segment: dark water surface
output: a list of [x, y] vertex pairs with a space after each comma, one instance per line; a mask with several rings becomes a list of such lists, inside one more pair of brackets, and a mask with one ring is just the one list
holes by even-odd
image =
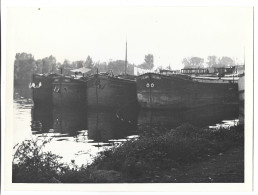
[[39, 108], [33, 107], [30, 90], [15, 89], [14, 96], [14, 127], [13, 136], [14, 144], [19, 143], [25, 139], [31, 139], [42, 138], [46, 139], [51, 138], [51, 142], [46, 145], [45, 149], [59, 155], [63, 156], [63, 161], [69, 163], [73, 160], [78, 165], [90, 163], [99, 152], [105, 149], [130, 139], [139, 137], [139, 127], [157, 125], [171, 129], [176, 127], [184, 123], [190, 123], [198, 127], [213, 126], [225, 120], [231, 121], [237, 119], [238, 115], [238, 105], [233, 106], [217, 105], [182, 111], [177, 110], [171, 111], [161, 111], [139, 110], [131, 108], [122, 108], [114, 110], [97, 110], [67, 109], [63, 108], [61, 109], [44, 107]]

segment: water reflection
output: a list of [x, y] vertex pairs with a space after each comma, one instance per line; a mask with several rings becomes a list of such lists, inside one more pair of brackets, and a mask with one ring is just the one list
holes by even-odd
[[212, 106], [196, 108], [197, 109], [181, 110], [172, 110], [168, 111], [154, 110], [143, 110], [139, 113], [138, 120], [138, 124], [142, 125], [146, 124], [151, 125], [160, 125], [169, 128], [173, 128], [177, 127], [183, 123], [189, 123], [197, 127], [204, 127], [213, 124], [222, 122], [224, 120], [233, 120], [238, 117], [238, 105], [212, 105]]
[[31, 122], [31, 129], [33, 134], [48, 133], [51, 128], [52, 130], [53, 126], [53, 113], [52, 108], [47, 107], [43, 108], [35, 107], [30, 111], [32, 111], [31, 114], [32, 117]]
[[66, 134], [69, 136], [75, 136], [79, 134], [79, 131], [88, 129], [87, 128], [87, 114], [85, 109], [75, 109], [77, 110], [71, 109], [53, 109], [53, 129], [55, 133]]
[[25, 97], [27, 91], [22, 95], [15, 91], [14, 108], [15, 121], [14, 138], [15, 142], [14, 144], [32, 136], [40, 137], [45, 136], [49, 137], [53, 139], [47, 148], [53, 152], [64, 157], [64, 160], [69, 161], [76, 158], [76, 163], [80, 164], [91, 161], [97, 153], [105, 148], [139, 136], [139, 126], [145, 126], [147, 131], [149, 126], [154, 125], [158, 125], [169, 129], [174, 128], [184, 123], [190, 123], [198, 127], [212, 126], [223, 121], [236, 119], [238, 116], [238, 105], [217, 105], [195, 109], [180, 111], [179, 110], [165, 111], [135, 110], [133, 106], [116, 110], [105, 110], [69, 109], [33, 107], [33, 103], [29, 96]]
[[105, 144], [103, 145], [111, 145], [115, 142], [126, 141], [127, 138], [131, 138], [127, 136], [129, 136], [137, 134], [137, 111], [129, 112], [120, 111], [114, 110], [90, 110], [92, 111], [88, 111], [88, 135], [90, 139], [94, 140], [95, 143], [99, 143], [95, 145], [98, 146]]
[[238, 117], [238, 106], [230, 105], [227, 106], [223, 105], [215, 105], [212, 106], [195, 109], [180, 111], [141, 110], [140, 112], [134, 109], [106, 110], [69, 109], [45, 108], [32, 108], [32, 112], [31, 129], [33, 134], [37, 134], [48, 133], [49, 136], [61, 138], [58, 141], [62, 141], [70, 137], [74, 137], [76, 142], [92, 143], [95, 147], [110, 146], [114, 143], [117, 143], [125, 141], [138, 135], [138, 125], [144, 126], [145, 125], [151, 126], [152, 125], [157, 125], [168, 128], [174, 128], [184, 123], [189, 123], [198, 127], [203, 127], [215, 124], [223, 121], [224, 120], [232, 120]]
[[96, 146], [112, 145], [111, 143], [120, 141], [129, 138], [133, 138], [129, 136], [137, 134], [137, 111], [129, 112], [118, 110], [101, 110], [71, 109], [47, 108], [33, 107], [32, 112], [31, 129], [33, 134], [39, 134], [48, 133], [48, 136], [55, 137], [75, 137], [77, 142], [88, 142], [97, 143]]
[[14, 89], [14, 99], [18, 100], [20, 99], [24, 99], [31, 100], [32, 98], [32, 92], [30, 88], [27, 86], [29, 86], [29, 82], [27, 82], [21, 85], [22, 86], [16, 87]]

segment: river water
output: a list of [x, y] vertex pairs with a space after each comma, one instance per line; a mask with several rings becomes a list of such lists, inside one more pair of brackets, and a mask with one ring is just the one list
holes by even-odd
[[201, 128], [205, 127], [214, 126], [223, 122], [227, 121], [227, 123], [234, 121], [238, 118], [238, 105], [221, 106], [217, 105], [182, 111], [154, 111], [138, 110], [130, 108], [111, 110], [82, 110], [78, 109], [74, 110], [62, 108], [63, 109], [51, 108], [34, 108], [30, 90], [23, 88], [16, 88], [14, 94], [14, 116], [13, 145], [21, 142], [26, 139], [51, 139], [44, 149], [58, 155], [63, 156], [62, 161], [67, 163], [79, 165], [90, 163], [97, 156], [99, 152], [128, 140], [139, 137], [139, 129], [146, 126], [156, 125], [170, 129], [174, 128], [184, 123], [189, 123]]

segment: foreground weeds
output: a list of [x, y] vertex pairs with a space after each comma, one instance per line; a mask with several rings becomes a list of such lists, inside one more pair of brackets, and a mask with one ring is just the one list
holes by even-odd
[[84, 166], [71, 169], [67, 165], [59, 163], [61, 157], [55, 155], [49, 152], [43, 152], [42, 149], [47, 142], [42, 142], [40, 146], [37, 141], [24, 141], [16, 150], [13, 163], [13, 182], [33, 183], [38, 182], [45, 182], [49, 183], [53, 182], [74, 183], [94, 183], [133, 182], [152, 182], [151, 178], [156, 177], [156, 181], [162, 182], [162, 179], [159, 180], [160, 174], [177, 170], [181, 170], [185, 166], [193, 163], [197, 163], [205, 160], [208, 156], [212, 156], [220, 155], [231, 148], [236, 147], [243, 147], [244, 141], [244, 133], [242, 128], [234, 128], [230, 130], [223, 130], [213, 131], [202, 129], [197, 129], [189, 124], [185, 124], [175, 129], [166, 131], [160, 135], [152, 136], [151, 133], [152, 129], [148, 129], [148, 134], [144, 134], [138, 139], [131, 140], [126, 142], [121, 145], [108, 150], [102, 151], [90, 166]]
[[212, 131], [203, 129], [204, 130], [197, 129], [189, 124], [185, 124], [175, 129], [156, 137], [147, 135], [137, 140], [133, 140], [126, 142], [121, 146], [113, 149], [102, 152], [100, 156], [96, 159], [92, 165], [93, 167], [97, 167], [98, 169], [113, 170], [121, 172], [125, 181], [133, 181], [141, 177], [153, 176], [152, 174], [157, 170], [164, 170], [179, 169], [184, 165], [202, 160], [208, 156], [221, 154], [231, 148], [237, 146], [243, 146], [244, 141], [243, 130], [235, 128], [229, 131], [227, 130]]
[[68, 167], [61, 163], [60, 162], [61, 157], [50, 152], [43, 152], [43, 149], [47, 143], [51, 141], [44, 138], [43, 140], [37, 138], [36, 140], [26, 140], [21, 143], [22, 144], [18, 144], [13, 148], [17, 150], [13, 156], [13, 182], [35, 183], [42, 182], [42, 183], [54, 181], [57, 176]]

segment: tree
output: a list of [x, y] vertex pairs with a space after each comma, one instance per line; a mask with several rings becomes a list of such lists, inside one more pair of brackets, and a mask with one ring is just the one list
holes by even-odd
[[65, 69], [73, 69], [73, 68], [72, 64], [69, 60], [65, 59], [62, 65], [62, 68]]
[[74, 69], [82, 68], [84, 63], [84, 61], [73, 61], [72, 64], [71, 68]]
[[187, 57], [189, 58], [184, 58], [182, 61], [183, 65], [184, 63], [184, 68], [201, 68], [205, 67], [203, 65], [204, 59], [199, 57], [189, 57], [191, 58]]
[[81, 61], [76, 61], [75, 64], [76, 64], [76, 68], [82, 68], [83, 66], [84, 61], [80, 60]]
[[98, 71], [101, 72], [107, 72], [108, 70], [108, 66], [106, 62], [99, 62], [95, 63], [95, 66], [93, 67], [98, 68]]
[[42, 73], [43, 63], [41, 59], [37, 59], [39, 60], [36, 60], [35, 64], [36, 62], [36, 73], [39, 73], [37, 74]]
[[47, 57], [42, 59], [42, 73], [48, 73], [55, 72], [57, 71], [56, 66], [56, 59], [55, 57], [51, 55], [52, 56]]
[[154, 66], [154, 58], [153, 54], [149, 54], [145, 55], [144, 63], [137, 66], [140, 68], [145, 69], [149, 69], [149, 70], [153, 68]]
[[190, 59], [192, 58], [187, 57], [189, 58], [184, 58], [182, 61], [183, 65], [184, 63], [184, 68], [192, 67], [191, 66]]
[[62, 69], [62, 64], [59, 62], [58, 61], [56, 65], [57, 71], [58, 72], [60, 72], [61, 67]]
[[219, 59], [219, 64], [218, 62], [219, 66], [223, 67], [236, 65], [235, 64], [234, 62], [230, 57], [224, 56], [223, 57]]
[[207, 58], [208, 60], [207, 65], [208, 63], [208, 67], [212, 67], [216, 66], [218, 60], [216, 56], [208, 56]]
[[29, 80], [31, 79], [31, 75], [37, 71], [37, 68], [36, 63], [32, 54], [22, 53], [17, 53], [15, 57], [14, 66], [14, 79], [17, 80]]
[[85, 67], [92, 69], [94, 65], [93, 62], [92, 58], [89, 56], [88, 56], [85, 62]]
[[[107, 70], [112, 70], [113, 74], [116, 75], [124, 74], [125, 66], [125, 61], [123, 60], [117, 60], [115, 61], [111, 61], [109, 62], [107, 68], [109, 69]], [[133, 75], [134, 73], [134, 67], [133, 65], [128, 63], [127, 66], [127, 74], [129, 74]]]

